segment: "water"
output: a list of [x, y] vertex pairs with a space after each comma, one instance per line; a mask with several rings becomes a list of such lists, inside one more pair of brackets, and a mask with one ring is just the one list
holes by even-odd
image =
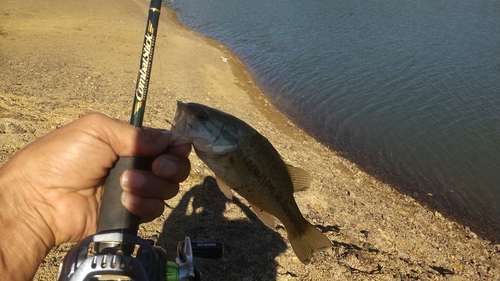
[[475, 221], [481, 228], [500, 233], [500, 96], [500, 1], [437, 0], [417, 1], [387, 0], [365, 1], [231, 0], [183, 0], [166, 3], [176, 10], [182, 23], [195, 30], [222, 42], [235, 52], [248, 67], [255, 81], [273, 103], [291, 119], [321, 141], [342, 153], [368, 171], [392, 182], [402, 190], [445, 213], [451, 213], [466, 221]]

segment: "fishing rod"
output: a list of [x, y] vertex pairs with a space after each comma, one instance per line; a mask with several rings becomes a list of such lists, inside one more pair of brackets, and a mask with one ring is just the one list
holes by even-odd
[[[200, 274], [194, 265], [194, 257], [213, 258], [220, 258], [223, 253], [223, 245], [219, 242], [194, 242], [188, 237], [178, 243], [176, 262], [166, 260], [166, 252], [152, 241], [146, 241], [137, 236], [139, 223], [139, 218], [128, 211], [122, 204], [120, 199], [122, 191], [119, 181], [121, 174], [128, 169], [150, 170], [153, 158], [143, 157], [120, 157], [111, 170], [106, 180], [100, 210], [96, 234], [86, 238], [74, 246], [64, 259], [60, 266], [58, 276], [58, 281], [109, 281], [113, 280], [132, 281], [184, 281], [201, 280]], [[130, 122], [133, 126], [141, 127], [144, 115], [148, 90], [161, 5], [161, 0], [151, 0], [144, 39]]]

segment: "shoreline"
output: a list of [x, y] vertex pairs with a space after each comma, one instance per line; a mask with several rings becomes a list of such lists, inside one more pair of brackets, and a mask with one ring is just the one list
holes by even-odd
[[[272, 106], [253, 81], [243, 63], [226, 47], [214, 40], [190, 30], [178, 21], [176, 13], [163, 5], [160, 20], [144, 126], [169, 128], [165, 120], [173, 118], [177, 100], [202, 103], [230, 113], [247, 122], [271, 141], [287, 163], [309, 170], [313, 178], [312, 188], [295, 196], [296, 200], [305, 217], [323, 231], [334, 243], [334, 248], [318, 254], [311, 265], [303, 265], [297, 260], [282, 229], [278, 227], [276, 232], [266, 229], [252, 214], [243, 198], [236, 196], [235, 202], [227, 202], [214, 185], [207, 167], [192, 154], [192, 171], [177, 197], [167, 202], [169, 206], [161, 217], [150, 223], [142, 224], [139, 231], [140, 237], [153, 239], [166, 250], [171, 260], [177, 243], [187, 234], [195, 239], [221, 240], [229, 248], [221, 261], [199, 260], [200, 269], [207, 279], [274, 280], [330, 280], [429, 279], [436, 280], [499, 279], [500, 245], [481, 238], [467, 228], [423, 207], [413, 199], [397, 192], [390, 186], [377, 180], [306, 134]], [[143, 0], [66, 2], [61, 0], [50, 0], [42, 3], [33, 1], [27, 6], [10, 0], [0, 7], [0, 62], [4, 68], [0, 75], [0, 163], [4, 164], [13, 153], [31, 141], [91, 111], [98, 111], [116, 118], [129, 119], [147, 12], [148, 2]], [[41, 266], [34, 280], [54, 280], [58, 265], [71, 245], [55, 247]], [[220, 57], [228, 58], [226, 63]]]
[[[356, 165], [359, 169], [380, 181], [389, 185], [400, 193], [411, 197], [426, 208], [433, 212], [438, 212], [450, 219], [469, 228], [474, 232], [483, 238], [491, 241], [494, 243], [500, 243], [499, 224], [494, 225], [494, 216], [482, 216], [481, 214], [486, 215], [486, 211], [478, 211], [479, 207], [471, 202], [468, 204], [456, 205], [450, 204], [448, 196], [458, 196], [443, 185], [441, 192], [432, 192], [425, 191], [433, 185], [429, 182], [429, 186], [424, 186], [414, 177], [407, 179], [399, 175], [390, 174], [390, 170], [385, 167], [376, 166], [372, 160], [368, 162], [359, 155], [349, 155], [349, 149], [337, 149], [319, 140], [305, 130], [297, 125], [298, 128], [307, 135], [312, 137], [316, 141], [329, 148], [332, 153], [349, 161]], [[279, 110], [271, 103], [263, 92], [255, 83], [245, 65], [239, 60], [238, 56], [220, 42], [207, 36], [199, 34], [206, 39], [207, 44], [219, 49], [233, 59], [229, 60], [235, 77], [239, 80], [243, 90], [247, 93], [253, 104], [267, 120], [283, 134], [291, 136], [287, 127], [282, 125], [292, 121], [285, 114]], [[193, 31], [182, 24], [178, 18], [176, 12], [164, 5], [169, 14], [169, 17], [175, 18], [176, 24], [190, 31]], [[456, 203], [467, 199], [463, 197], [451, 198]], [[295, 137], [300, 137], [301, 134], [296, 134]], [[414, 173], [408, 170], [407, 173]], [[475, 216], [470, 214], [475, 212]]]

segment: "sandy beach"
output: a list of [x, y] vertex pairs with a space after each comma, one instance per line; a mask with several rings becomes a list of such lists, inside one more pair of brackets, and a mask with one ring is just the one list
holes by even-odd
[[[188, 29], [180, 24], [175, 13], [164, 6], [161, 14], [144, 126], [170, 128], [168, 121], [173, 119], [177, 101], [202, 103], [230, 113], [247, 122], [272, 142], [286, 162], [309, 171], [313, 179], [311, 188], [295, 196], [303, 215], [333, 242], [332, 249], [316, 254], [312, 264], [304, 265], [296, 258], [282, 226], [273, 231], [264, 226], [252, 212], [247, 202], [239, 196], [229, 202], [218, 189], [211, 171], [192, 153], [192, 174], [181, 186], [179, 195], [167, 202], [168, 206], [162, 216], [152, 222], [140, 225], [139, 236], [152, 239], [166, 250], [170, 260], [174, 260], [176, 244], [187, 235], [194, 240], [221, 240], [227, 248], [222, 260], [196, 260], [205, 280], [500, 280], [500, 245], [487, 240], [469, 229], [435, 211], [428, 210], [412, 198], [398, 192], [389, 185], [381, 182], [307, 135], [273, 107], [255, 84], [244, 65], [232, 52], [220, 43]], [[149, 2], [144, 0], [76, 1], [49, 0], [45, 1], [21, 1], [3, 0], [0, 10], [0, 164], [4, 164], [18, 150], [39, 137], [66, 124], [87, 113], [97, 111], [119, 119], [129, 120], [138, 69]], [[72, 245], [67, 243], [53, 249], [39, 268], [34, 280], [55, 280], [59, 263]]]

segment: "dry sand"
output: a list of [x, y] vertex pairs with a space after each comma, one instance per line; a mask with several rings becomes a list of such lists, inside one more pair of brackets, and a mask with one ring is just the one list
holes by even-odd
[[[226, 254], [222, 260], [196, 260], [206, 280], [500, 280], [500, 246], [480, 237], [465, 227], [423, 207], [412, 198], [398, 193], [390, 186], [379, 181], [309, 137], [277, 111], [254, 84], [245, 67], [234, 54], [221, 44], [185, 28], [177, 21], [175, 13], [163, 6], [161, 16], [145, 121], [146, 126], [168, 128], [166, 120], [172, 120], [177, 100], [203, 103], [233, 114], [252, 125], [271, 141], [287, 162], [310, 171], [314, 179], [311, 189], [296, 195], [296, 199], [304, 215], [333, 241], [333, 248], [318, 254], [310, 265], [302, 265], [295, 256], [281, 226], [275, 232], [267, 228], [252, 214], [246, 201], [239, 197], [230, 202], [218, 191], [210, 171], [192, 154], [192, 174], [181, 186], [181, 192], [176, 198], [168, 201], [169, 206], [161, 217], [150, 223], [140, 226], [140, 237], [156, 240], [167, 252], [169, 258], [173, 260], [175, 245], [187, 235], [196, 240], [217, 240], [226, 243]], [[76, 1], [49, 0], [45, 1], [23, 1], [3, 0], [0, 9], [0, 164], [5, 163], [13, 153], [35, 139], [89, 112], [98, 111], [117, 118], [129, 120], [149, 2], [144, 0]], [[58, 265], [71, 245], [66, 244], [53, 249], [39, 268], [34, 280], [55, 280]]]

